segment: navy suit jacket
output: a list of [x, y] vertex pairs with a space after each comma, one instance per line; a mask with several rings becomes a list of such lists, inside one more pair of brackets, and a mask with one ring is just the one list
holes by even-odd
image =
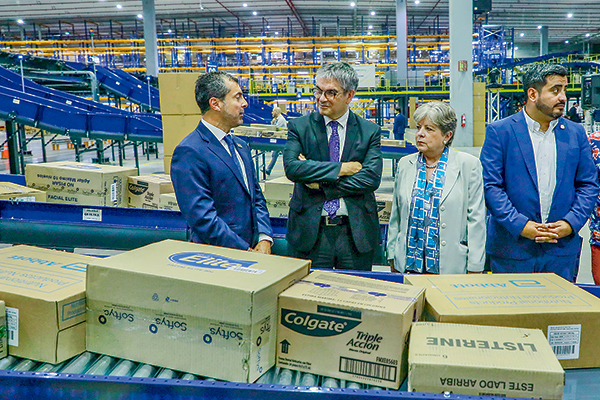
[[[330, 162], [327, 133], [323, 116], [316, 112], [303, 117], [292, 119], [288, 125], [288, 138], [284, 153], [284, 165], [286, 176], [295, 183], [294, 192], [289, 205], [290, 209], [286, 239], [291, 246], [301, 252], [309, 252], [316, 244], [323, 204], [327, 200], [343, 197], [347, 207], [350, 227], [354, 243], [361, 254], [372, 250], [380, 243], [380, 231], [374, 192], [380, 185], [382, 170], [382, 156], [380, 148], [381, 130], [379, 126], [350, 112], [347, 124], [345, 144], [339, 162]], [[354, 175], [338, 177], [342, 162], [357, 161], [362, 164], [362, 169]], [[304, 183], [320, 183], [320, 188], [316, 190], [310, 189]], [[299, 154], [303, 154], [308, 161], [298, 161]]]
[[229, 154], [209, 129], [201, 121], [196, 130], [183, 139], [174, 152], [171, 165], [171, 176], [179, 207], [191, 230], [191, 238], [193, 242], [208, 244], [245, 250], [257, 244], [259, 232], [272, 236], [270, 221], [264, 197], [255, 176], [249, 148], [243, 140], [232, 136], [243, 161], [250, 190], [245, 189], [242, 175]]
[[489, 220], [486, 251], [493, 256], [512, 259], [528, 259], [545, 253], [558, 256], [579, 254], [582, 240], [578, 233], [590, 216], [598, 195], [597, 173], [586, 134], [582, 126], [561, 117], [554, 130], [556, 145], [556, 185], [547, 222], [565, 220], [572, 226], [573, 233], [554, 244], [538, 244], [520, 235], [528, 220], [541, 223], [541, 209], [539, 199], [537, 174], [532, 143], [523, 111], [491, 124], [486, 128], [486, 138], [481, 153], [480, 159], [482, 163], [486, 204], [491, 215]]

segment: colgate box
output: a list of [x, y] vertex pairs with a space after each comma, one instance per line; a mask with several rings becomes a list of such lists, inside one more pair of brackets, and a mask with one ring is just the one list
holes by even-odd
[[401, 284], [325, 271], [315, 271], [282, 293], [279, 298], [277, 366], [315, 374], [328, 376], [397, 390], [407, 374], [407, 350], [408, 334], [413, 320], [421, 314], [424, 302], [424, 289]]
[[600, 330], [600, 299], [555, 274], [537, 273], [535, 274], [478, 274], [456, 275], [405, 275], [404, 279], [405, 283], [427, 288], [425, 311], [422, 318], [429, 321], [539, 329], [544, 333], [563, 368], [579, 368], [600, 367], [600, 347], [598, 343], [598, 334]]
[[276, 347], [275, 324], [278, 294], [309, 273], [310, 261], [179, 241], [166, 240], [97, 261], [88, 265], [87, 288], [87, 350], [99, 353], [223, 380], [242, 382], [252, 382], [274, 365]]
[[35, 247], [19, 245], [0, 249], [0, 299], [6, 303], [9, 354], [54, 364], [68, 359], [85, 351], [85, 322], [86, 318], [85, 297], [86, 266], [94, 257]]

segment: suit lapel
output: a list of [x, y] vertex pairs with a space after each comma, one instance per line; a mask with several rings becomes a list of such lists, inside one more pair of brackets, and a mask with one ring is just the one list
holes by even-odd
[[[203, 139], [207, 144], [208, 149], [225, 164], [236, 178], [242, 187], [246, 188], [241, 172], [235, 164], [230, 154], [225, 149], [218, 139], [215, 136], [201, 121], [198, 126], [197, 130]], [[234, 142], [237, 146], [236, 139], [234, 136]], [[245, 160], [243, 164], [247, 164]]]
[[[522, 110], [513, 117], [514, 124], [512, 124], [513, 132], [516, 138], [519, 147], [523, 157], [524, 162], [536, 189], [539, 192], [537, 175], [534, 152], [526, 121]], [[512, 162], [509, 159], [508, 162]]]
[[356, 148], [355, 143], [358, 137], [357, 120], [354, 114], [350, 110], [347, 122], [345, 142], [343, 150], [340, 161], [345, 161], [349, 160], [351, 150]]
[[403, 183], [402, 185], [405, 192], [405, 198], [412, 199], [412, 194], [414, 187], [416, 179], [417, 173], [417, 161], [419, 153], [414, 153], [416, 154], [407, 156], [409, 161], [410, 167], [403, 177], [407, 177], [406, 184]]
[[315, 131], [316, 141], [319, 153], [321, 157], [320, 161], [329, 161], [329, 149], [324, 117], [317, 112], [312, 114], [314, 117]]
[[453, 150], [449, 149], [448, 159], [446, 167], [446, 172], [442, 195], [440, 203], [443, 203], [449, 194], [453, 189], [458, 179], [460, 169], [455, 160], [455, 155]]
[[556, 126], [554, 130], [556, 145], [556, 174], [557, 172], [555, 187], [559, 189], [563, 174], [564, 167], [567, 163], [567, 156], [569, 145], [569, 136], [568, 131], [565, 126], [561, 118]]

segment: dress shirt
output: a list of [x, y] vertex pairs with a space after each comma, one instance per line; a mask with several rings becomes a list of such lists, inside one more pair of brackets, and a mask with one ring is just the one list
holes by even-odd
[[280, 114], [275, 120], [273, 124], [277, 126], [277, 128], [287, 128], [287, 122], [284, 116]]
[[[348, 121], [349, 113], [348, 109], [345, 114], [336, 120], [338, 124], [337, 131], [339, 136], [340, 146], [340, 161], [343, 154], [346, 136], [346, 130]], [[340, 197], [340, 206], [336, 213], [337, 217], [343, 215], [348, 216], [348, 211], [344, 199]], [[332, 133], [332, 129], [329, 123], [332, 119], [326, 116], [324, 116], [327, 134], [328, 144]], [[322, 216], [327, 216], [327, 213], [324, 209], [322, 212]]]
[[523, 109], [530, 137], [532, 142], [537, 174], [539, 196], [541, 211], [542, 223], [546, 223], [548, 218], [556, 185], [556, 145], [554, 129], [558, 123], [558, 119], [551, 121], [546, 132], [540, 132], [540, 124], [532, 119]]

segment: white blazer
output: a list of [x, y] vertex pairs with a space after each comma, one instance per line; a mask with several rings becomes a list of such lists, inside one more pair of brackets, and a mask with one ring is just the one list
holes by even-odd
[[[445, 181], [439, 206], [440, 210], [439, 230], [440, 234], [440, 274], [463, 274], [467, 272], [480, 272], [484, 270], [486, 231], [486, 213], [483, 189], [482, 168], [479, 159], [469, 154], [449, 149]], [[406, 156], [399, 160], [394, 188], [394, 197], [389, 224], [387, 248], [387, 259], [394, 259], [394, 268], [400, 272], [405, 272], [408, 224], [413, 190], [417, 172], [417, 160], [419, 153]]]

